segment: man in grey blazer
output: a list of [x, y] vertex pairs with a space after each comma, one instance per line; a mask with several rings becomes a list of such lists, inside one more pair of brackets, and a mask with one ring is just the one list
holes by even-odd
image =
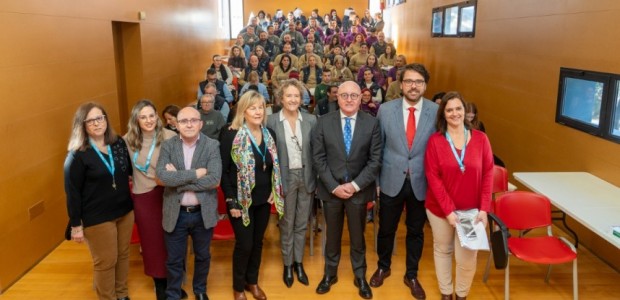
[[319, 197], [323, 200], [326, 229], [325, 263], [324, 276], [316, 290], [319, 295], [329, 292], [331, 285], [337, 282], [337, 271], [341, 253], [341, 240], [345, 213], [347, 217], [350, 241], [350, 255], [355, 278], [354, 283], [359, 289], [359, 295], [366, 299], [372, 298], [372, 292], [366, 280], [366, 268], [364, 230], [366, 222], [366, 203], [376, 197], [376, 180], [381, 168], [381, 150], [382, 146], [379, 125], [375, 118], [359, 110], [361, 99], [360, 87], [354, 81], [347, 81], [340, 85], [338, 92], [339, 111], [329, 113], [319, 118], [312, 140], [313, 146], [314, 167], [319, 177], [318, 186]]
[[206, 282], [210, 265], [210, 244], [213, 233], [213, 228], [217, 222], [217, 193], [216, 189], [220, 182], [222, 165], [218, 141], [209, 138], [201, 132], [202, 123], [199, 112], [191, 107], [185, 107], [177, 115], [179, 136], [162, 142], [159, 159], [156, 170], [157, 176], [165, 186], [163, 208], [163, 227], [165, 231], [165, 241], [168, 254], [166, 265], [168, 284], [166, 294], [168, 299], [181, 299], [181, 286], [183, 278], [188, 235], [192, 237], [195, 256], [194, 265], [193, 290], [198, 300], [208, 299], [206, 292]]
[[284, 208], [284, 216], [279, 220], [280, 238], [284, 266], [283, 277], [284, 282], [289, 288], [293, 283], [293, 270], [297, 275], [299, 282], [305, 285], [309, 284], [308, 278], [303, 267], [303, 257], [305, 248], [306, 232], [316, 187], [316, 174], [313, 170], [312, 163], [311, 133], [316, 123], [316, 116], [299, 111], [303, 87], [298, 80], [287, 80], [281, 83], [280, 89], [276, 92], [276, 96], [283, 108], [277, 113], [270, 115], [267, 120], [267, 127], [275, 132], [279, 160], [282, 179], [283, 193], [285, 197]]
[[424, 159], [427, 142], [430, 135], [435, 132], [435, 123], [438, 105], [424, 98], [423, 95], [430, 77], [424, 66], [420, 64], [410, 64], [405, 67], [400, 77], [403, 98], [394, 100], [381, 105], [377, 117], [380, 123], [383, 145], [382, 153], [383, 165], [379, 179], [380, 195], [378, 246], [378, 268], [371, 278], [370, 284], [373, 288], [383, 285], [383, 280], [391, 274], [390, 269], [395, 235], [403, 208], [406, 205], [406, 273], [403, 280], [416, 299], [426, 299], [425, 292], [417, 278], [419, 261], [422, 253], [424, 238], [423, 228], [426, 220], [424, 201], [426, 197], [427, 183], [424, 170]]

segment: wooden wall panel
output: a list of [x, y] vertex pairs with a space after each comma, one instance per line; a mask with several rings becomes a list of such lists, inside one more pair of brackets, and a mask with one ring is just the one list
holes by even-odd
[[275, 12], [278, 8], [283, 10], [285, 17], [288, 12], [293, 10], [297, 7], [301, 8], [305, 16], [309, 17], [313, 9], [317, 8], [321, 17], [325, 14], [328, 14], [332, 9], [336, 9], [340, 18], [344, 17], [344, 8], [353, 7], [357, 14], [363, 16], [364, 11], [368, 8], [369, 0], [354, 0], [346, 1], [342, 0], [326, 1], [316, 1], [312, 2], [302, 1], [272, 0], [274, 1], [250, 0], [244, 0], [244, 21], [246, 23], [252, 11], [255, 15], [261, 10], [274, 16]]
[[[211, 63], [211, 55], [222, 52], [225, 42], [217, 37], [222, 36], [217, 27], [217, 2], [193, 0], [179, 2], [139, 0], [135, 1], [100, 1], [92, 0], [73, 2], [57, 0], [43, 2], [34, 0], [8, 0], [0, 2], [0, 100], [3, 108], [0, 112], [0, 138], [4, 141], [0, 150], [0, 160], [3, 166], [0, 176], [0, 260], [0, 292], [5, 289], [61, 241], [67, 220], [62, 170], [73, 113], [81, 103], [92, 100], [100, 102], [106, 107], [112, 125], [117, 131], [126, 120], [120, 120], [119, 113], [112, 28], [112, 21], [132, 22], [140, 25], [141, 54], [143, 63], [142, 77], [143, 94], [135, 98], [152, 98], [159, 107], [172, 103], [184, 104], [195, 97], [196, 83], [203, 79], [205, 67]], [[43, 213], [31, 219], [28, 208], [43, 200]], [[138, 21], [138, 11], [146, 11], [147, 20]], [[136, 99], [129, 101], [128, 106], [132, 106]]]
[[[431, 8], [459, 2], [448, 0], [411, 1], [392, 9], [392, 23], [399, 52], [404, 53], [412, 61], [424, 63], [431, 72], [431, 81], [425, 96], [430, 97], [438, 91], [459, 90], [467, 100], [478, 103], [480, 117], [484, 122], [494, 150], [506, 163], [509, 171], [582, 171], [589, 172], [620, 187], [620, 166], [619, 145], [555, 123], [555, 114], [560, 66], [615, 73], [620, 73], [620, 60], [616, 52], [620, 46], [618, 20], [620, 16], [620, 1], [601, 1], [574, 0], [560, 1], [540, 1], [478, 0], [475, 38], [430, 38]], [[618, 269], [620, 265], [618, 252], [584, 229], [579, 228], [585, 244]], [[589, 199], [584, 199], [585, 206]]]

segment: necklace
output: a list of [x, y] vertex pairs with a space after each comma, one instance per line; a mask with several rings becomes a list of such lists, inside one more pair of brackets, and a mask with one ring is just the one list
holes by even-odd
[[144, 173], [146, 175], [151, 162], [152, 157], [156, 144], [157, 131], [156, 130], [153, 136], [153, 140], [148, 153], [147, 156], [145, 164], [142, 166], [139, 165], [137, 161], [139, 155], [140, 149], [137, 150], [139, 151], [134, 152], [133, 159], [134, 166], [140, 171]]
[[250, 138], [252, 143], [257, 150], [262, 159], [263, 165], [263, 171], [266, 171], [266, 161], [265, 161], [267, 150], [267, 139], [268, 135], [267, 134], [267, 130], [263, 127], [261, 126], [262, 133], [263, 137], [264, 148], [261, 152], [260, 146], [256, 141], [252, 132], [247, 126], [245, 123], [244, 125], [249, 132], [250, 130]]
[[456, 159], [460, 169], [463, 174], [465, 171], [464, 159], [466, 150], [468, 134], [467, 132], [467, 128], [465, 128], [464, 131], [464, 142], [460, 157], [457, 153], [456, 148], [448, 132], [446, 130], [446, 138], [450, 146], [454, 156]]
[[116, 191], [115, 176], [114, 178], [115, 168], [113, 154], [110, 145], [107, 145], [107, 150], [109, 158], [109, 162], [104, 158], [101, 152], [98, 148], [97, 146], [92, 139], [89, 139], [90, 144], [91, 146], [97, 154], [108, 170], [111, 173], [112, 177], [112, 186]]

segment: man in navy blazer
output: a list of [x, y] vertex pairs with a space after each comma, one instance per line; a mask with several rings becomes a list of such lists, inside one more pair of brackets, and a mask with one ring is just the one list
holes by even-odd
[[[404, 205], [406, 205], [406, 273], [403, 280], [416, 299], [426, 299], [425, 292], [417, 278], [419, 261], [422, 253], [424, 238], [423, 228], [426, 220], [424, 201], [426, 197], [427, 183], [424, 170], [424, 158], [427, 142], [431, 134], [435, 132], [435, 123], [438, 105], [424, 98], [423, 95], [430, 77], [424, 66], [420, 64], [410, 64], [405, 67], [400, 78], [403, 98], [384, 103], [380, 107], [377, 117], [380, 124], [383, 144], [382, 155], [383, 165], [379, 179], [380, 195], [378, 246], [378, 268], [371, 278], [370, 284], [373, 288], [383, 285], [383, 280], [389, 276], [395, 235]], [[409, 138], [407, 130], [411, 130]], [[409, 116], [413, 112], [414, 116]]]
[[366, 280], [366, 268], [364, 230], [366, 222], [366, 203], [376, 197], [376, 179], [379, 174], [381, 165], [381, 139], [378, 122], [375, 118], [359, 110], [361, 99], [360, 87], [354, 81], [348, 81], [340, 85], [338, 92], [339, 111], [329, 113], [319, 118], [312, 139], [314, 166], [319, 178], [317, 182], [319, 198], [323, 200], [326, 229], [325, 263], [324, 276], [316, 290], [319, 295], [329, 292], [331, 286], [337, 282], [337, 273], [341, 252], [341, 240], [345, 213], [347, 217], [350, 241], [350, 256], [355, 277], [354, 284], [358, 287], [360, 296], [365, 299], [372, 299], [372, 292]]

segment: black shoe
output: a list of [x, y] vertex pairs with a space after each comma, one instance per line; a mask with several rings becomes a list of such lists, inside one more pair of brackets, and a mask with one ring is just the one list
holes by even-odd
[[337, 276], [331, 276], [325, 275], [322, 279], [321, 281], [316, 289], [316, 293], [320, 294], [324, 294], [330, 291], [331, 286], [335, 284], [338, 280]]
[[292, 285], [294, 281], [293, 268], [292, 266], [286, 266], [285, 264], [283, 272], [283, 280], [286, 286], [290, 288]]
[[195, 297], [196, 300], [209, 300], [208, 295], [207, 297], [206, 293], [202, 293], [200, 294], [196, 294]]
[[367, 299], [372, 299], [373, 295], [370, 287], [367, 282], [364, 278], [358, 278], [354, 279], [354, 284], [359, 290], [359, 294], [362, 298]]
[[127, 296], [125, 297], [116, 299], [119, 300], [129, 300], [131, 299]]
[[293, 268], [297, 276], [299, 282], [307, 286], [309, 285], [309, 281], [306, 273], [305, 272], [304, 268], [302, 263], [299, 263], [295, 262], [293, 266]]

